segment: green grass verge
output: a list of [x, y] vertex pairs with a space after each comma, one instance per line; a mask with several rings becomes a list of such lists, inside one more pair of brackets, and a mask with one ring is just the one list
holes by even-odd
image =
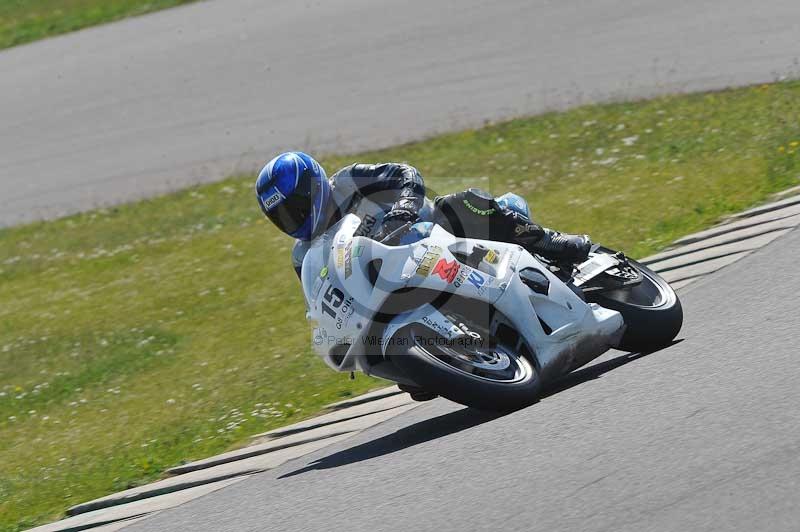
[[[252, 175], [137, 203], [0, 232], [0, 530], [14, 530], [52, 519], [70, 505], [151, 480], [168, 466], [220, 452], [245, 441], [248, 435], [309, 416], [326, 403], [374, 387], [378, 382], [361, 376], [354, 381], [330, 371], [313, 356], [298, 283], [289, 264], [291, 241], [263, 221], [252, 192]], [[709, 226], [724, 215], [750, 206], [776, 191], [798, 183], [800, 171], [800, 83], [792, 82], [710, 94], [668, 97], [645, 102], [593, 106], [498, 124], [354, 157], [329, 157], [325, 162], [329, 169], [356, 160], [406, 160], [418, 166], [434, 190], [445, 193], [475, 183], [498, 192], [514, 190], [530, 199], [538, 221], [563, 230], [587, 232], [598, 241], [642, 257], [681, 235]]]
[[99, 24], [175, 6], [195, 0], [0, 0], [0, 49], [9, 47]]

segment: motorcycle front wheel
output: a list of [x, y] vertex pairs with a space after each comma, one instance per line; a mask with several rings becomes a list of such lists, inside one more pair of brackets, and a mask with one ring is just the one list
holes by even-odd
[[[641, 277], [641, 282], [616, 289], [599, 291], [587, 291], [585, 295], [588, 302], [596, 303], [603, 307], [620, 312], [626, 325], [626, 330], [617, 348], [634, 352], [650, 351], [667, 346], [679, 334], [683, 321], [683, 312], [681, 303], [676, 293], [663, 278], [642, 264], [627, 258], [628, 267], [636, 270]], [[614, 254], [612, 250], [602, 250]]]
[[459, 342], [447, 340], [420, 324], [412, 324], [398, 331], [389, 347], [389, 359], [426, 390], [461, 404], [482, 410], [507, 411], [518, 409], [529, 405], [536, 401], [540, 386], [538, 375], [533, 364], [527, 357], [515, 353], [501, 345], [486, 345], [465, 341]]

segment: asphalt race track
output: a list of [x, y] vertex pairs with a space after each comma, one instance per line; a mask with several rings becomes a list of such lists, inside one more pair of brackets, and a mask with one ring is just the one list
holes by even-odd
[[421, 0], [375, 1], [220, 0], [203, 2], [10, 49], [0, 53], [0, 227], [158, 193], [191, 183], [213, 180], [237, 170], [253, 170], [276, 150], [299, 147], [317, 152], [350, 151], [383, 146], [493, 119], [590, 102], [760, 82], [800, 73], [800, 10], [797, 0], [599, 0], [587, 1], [511, 0], [502, 2]]
[[652, 354], [613, 354], [571, 376], [553, 394], [527, 409], [499, 417], [466, 409], [438, 399], [322, 450], [129, 526], [126, 531], [244, 531], [347, 530], [353, 532], [383, 530], [631, 531], [746, 530], [795, 531], [800, 520], [800, 424], [798, 420], [800, 357], [797, 347], [797, 314], [795, 296], [800, 290], [796, 261], [800, 253], [800, 230], [795, 230], [744, 259], [680, 292], [687, 318], [677, 344]]

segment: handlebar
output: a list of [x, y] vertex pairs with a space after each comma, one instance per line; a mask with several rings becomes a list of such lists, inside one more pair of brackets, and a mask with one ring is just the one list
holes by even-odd
[[404, 235], [410, 228], [413, 224], [410, 222], [406, 222], [405, 224], [399, 227], [380, 240], [379, 243], [386, 245], [391, 245], [395, 238], [399, 238], [397, 237]]

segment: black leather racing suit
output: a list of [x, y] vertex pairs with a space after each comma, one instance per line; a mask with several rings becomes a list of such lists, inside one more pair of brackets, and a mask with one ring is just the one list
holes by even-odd
[[[436, 197], [433, 203], [425, 198], [425, 185], [422, 177], [414, 167], [401, 163], [364, 164], [356, 163], [341, 169], [331, 176], [332, 204], [328, 214], [329, 219], [323, 230], [339, 220], [346, 213], [354, 213], [363, 220], [357, 234], [378, 239], [408, 222], [434, 221], [458, 236], [517, 243], [531, 251], [551, 258], [574, 262], [582, 260], [587, 256], [591, 243], [587, 237], [562, 234], [542, 227], [516, 212], [502, 206], [488, 193], [479, 189], [469, 189], [459, 193]], [[294, 267], [299, 276], [302, 261], [311, 243], [297, 240], [292, 254]]]

